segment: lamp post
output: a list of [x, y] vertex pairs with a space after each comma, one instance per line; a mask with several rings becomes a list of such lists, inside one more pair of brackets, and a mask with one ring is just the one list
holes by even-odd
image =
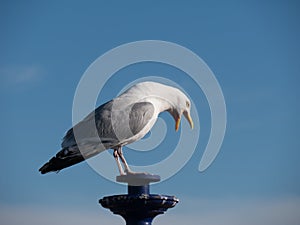
[[121, 175], [116, 178], [117, 182], [128, 183], [128, 194], [109, 196], [103, 198], [98, 201], [103, 207], [111, 210], [114, 214], [121, 215], [125, 220], [127, 225], [151, 225], [153, 220], [157, 215], [162, 214], [167, 211], [167, 209], [174, 207], [179, 201], [176, 197], [172, 196], [154, 194], [150, 194], [150, 183], [160, 181], [160, 177], [158, 175], [144, 174], [132, 174], [128, 175]]

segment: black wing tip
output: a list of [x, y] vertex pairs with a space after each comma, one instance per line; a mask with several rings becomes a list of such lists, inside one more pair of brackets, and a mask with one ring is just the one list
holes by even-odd
[[49, 172], [57, 172], [63, 169], [78, 163], [85, 160], [84, 159], [81, 155], [77, 155], [72, 157], [64, 158], [54, 157], [49, 160], [50, 161], [46, 163], [38, 170], [42, 173], [40, 174], [45, 174]]
[[55, 157], [53, 157], [50, 161], [44, 164], [39, 170], [39, 171], [41, 174], [45, 174], [49, 172], [53, 172], [56, 170], [53, 170], [53, 160], [55, 160]]
[[49, 172], [47, 171], [42, 168], [40, 168], [39, 171], [41, 174], [45, 174]]
[[47, 163], [39, 169], [39, 171], [41, 174], [45, 174], [51, 171], [48, 170], [48, 165], [47, 164], [49, 163]]

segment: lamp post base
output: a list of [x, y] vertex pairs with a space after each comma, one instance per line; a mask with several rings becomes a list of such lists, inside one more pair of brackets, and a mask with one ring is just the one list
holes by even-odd
[[104, 198], [99, 200], [99, 203], [105, 208], [109, 208], [114, 214], [121, 215], [125, 220], [127, 225], [151, 225], [153, 220], [157, 215], [162, 214], [167, 211], [167, 209], [174, 207], [179, 201], [176, 197], [172, 196], [162, 195], [158, 195], [150, 194], [150, 182], [156, 182], [160, 180], [159, 176], [147, 174], [148, 175], [141, 174], [136, 175], [122, 175], [117, 177], [117, 181], [122, 182], [128, 183], [128, 194], [124, 195], [117, 195], [104, 197]]

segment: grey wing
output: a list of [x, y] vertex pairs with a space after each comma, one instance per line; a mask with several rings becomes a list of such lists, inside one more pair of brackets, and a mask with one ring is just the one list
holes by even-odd
[[[102, 133], [105, 137], [108, 137], [110, 145], [105, 145], [103, 140], [99, 141], [99, 137], [97, 129], [95, 125], [95, 120], [100, 120], [103, 127], [109, 126], [108, 122], [110, 119], [109, 117], [111, 109], [111, 102], [109, 102], [100, 106], [94, 111], [88, 115], [85, 119], [76, 125], [67, 132], [63, 140], [62, 145], [62, 150], [57, 153], [55, 157], [53, 157], [38, 170], [43, 174], [47, 173], [51, 171], [58, 171], [65, 168], [73, 165], [93, 156], [110, 147], [111, 144], [113, 144], [113, 136], [108, 134], [105, 129]], [[76, 141], [75, 138], [75, 133], [76, 135]]]
[[[105, 121], [102, 117], [103, 113], [99, 114], [102, 118], [97, 118], [98, 114], [96, 114], [96, 123], [99, 136], [103, 144], [105, 144], [110, 148], [122, 145], [136, 140], [129, 140], [143, 129], [152, 118], [154, 113], [154, 107], [151, 103], [147, 102], [140, 102], [131, 104], [124, 107], [119, 107], [116, 105], [109, 111], [105, 112]], [[119, 102], [121, 105], [123, 104]]]
[[67, 147], [76, 145], [74, 133], [74, 129], [76, 129], [76, 139], [78, 143], [78, 135], [80, 137], [79, 142], [82, 144], [87, 145], [92, 147], [98, 143], [100, 138], [102, 146], [105, 146], [105, 149], [112, 148], [116, 146], [121, 145], [123, 141], [127, 139], [140, 132], [147, 124], [151, 120], [154, 113], [154, 107], [150, 102], [145, 102], [135, 103], [127, 106], [121, 110], [114, 109], [113, 106], [114, 103], [113, 100], [98, 107], [95, 111], [91, 113], [82, 121], [68, 131], [63, 140], [62, 147]]
[[[62, 146], [63, 148], [77, 145], [77, 143], [83, 144], [86, 142], [92, 144], [99, 141], [99, 137], [103, 137], [103, 142], [113, 141], [116, 138], [109, 132], [111, 125], [111, 116], [110, 116], [113, 103], [113, 100], [100, 106], [83, 119], [82, 121], [77, 124], [67, 132], [63, 139]], [[76, 134], [76, 139], [75, 141], [74, 129]]]
[[131, 131], [134, 135], [140, 132], [149, 122], [153, 117], [154, 111], [154, 107], [152, 103], [146, 102], [141, 102], [139, 103], [135, 103], [131, 108], [131, 110], [129, 116], [129, 123]]
[[[138, 133], [153, 119], [154, 111], [154, 106], [148, 102], [143, 102], [127, 105], [121, 102], [115, 103], [116, 108], [113, 109], [114, 101], [111, 101], [100, 106], [94, 111], [87, 116], [84, 120], [80, 122], [68, 131], [65, 136], [62, 143], [62, 150], [57, 153], [56, 156], [51, 159], [38, 170], [43, 174], [52, 171], [57, 171], [73, 165], [82, 161], [87, 158], [91, 157], [106, 149], [135, 141], [138, 138], [129, 139]], [[74, 131], [76, 135], [76, 141], [75, 138]]]

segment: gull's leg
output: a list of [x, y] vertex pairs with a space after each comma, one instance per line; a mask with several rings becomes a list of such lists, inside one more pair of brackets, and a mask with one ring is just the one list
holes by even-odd
[[129, 167], [127, 162], [126, 161], [122, 151], [122, 147], [118, 147], [117, 152], [121, 160], [124, 165], [125, 169], [125, 173], [128, 174], [135, 174], [135, 172], [131, 171], [131, 169]]
[[118, 168], [120, 173], [120, 175], [125, 175], [125, 174], [119, 160], [120, 154], [119, 156], [118, 149], [114, 149], [113, 155], [117, 163]]

